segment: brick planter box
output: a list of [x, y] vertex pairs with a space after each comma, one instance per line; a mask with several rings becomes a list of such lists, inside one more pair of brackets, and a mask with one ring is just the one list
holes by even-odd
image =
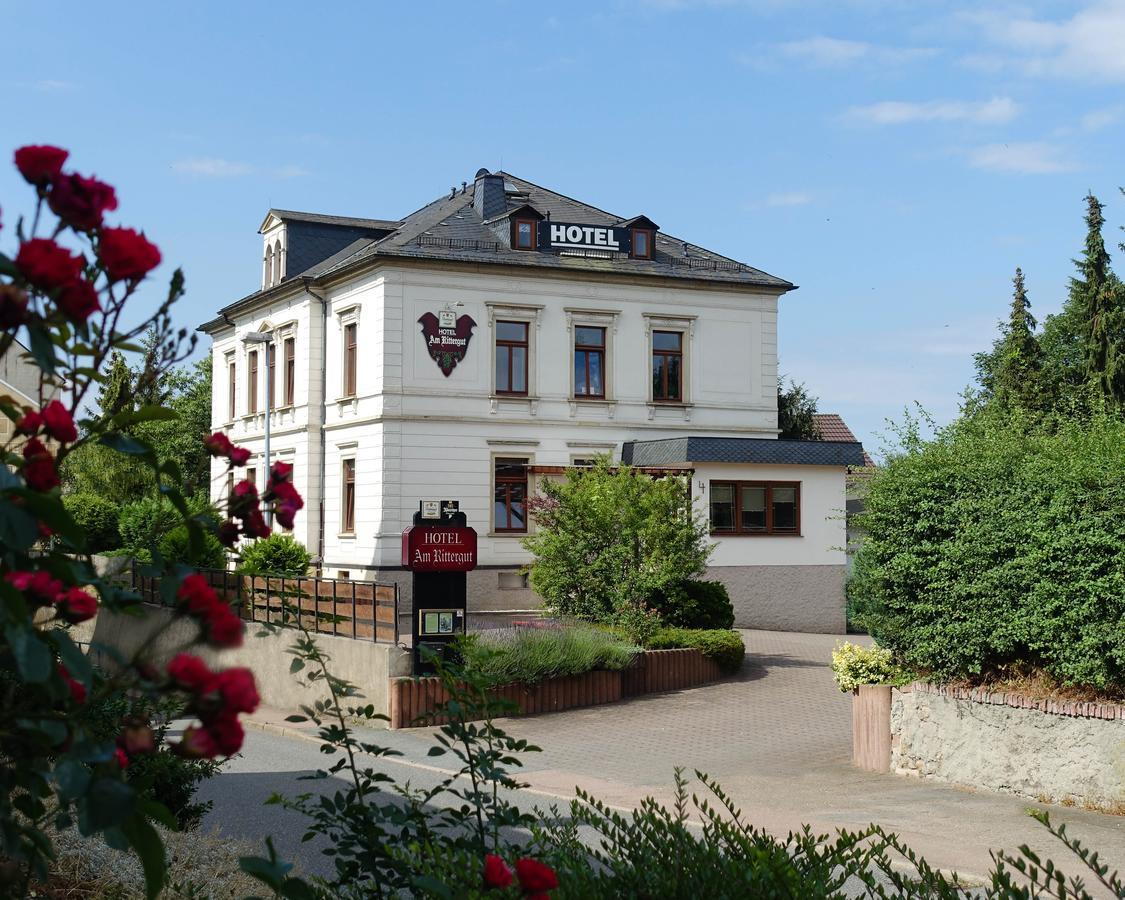
[[[624, 671], [593, 671], [579, 675], [545, 680], [533, 685], [511, 684], [498, 687], [493, 694], [515, 704], [523, 716], [616, 702], [625, 697], [692, 687], [721, 678], [717, 664], [694, 649], [644, 651], [634, 667]], [[418, 720], [448, 702], [449, 696], [437, 678], [400, 678], [390, 681], [390, 728], [403, 728], [421, 724], [443, 724], [445, 717], [423, 722]]]

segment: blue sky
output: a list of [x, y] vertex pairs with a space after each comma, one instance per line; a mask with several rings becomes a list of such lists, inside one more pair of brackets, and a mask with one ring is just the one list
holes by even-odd
[[[839, 411], [873, 450], [886, 420], [917, 400], [943, 422], [955, 414], [958, 392], [972, 379], [971, 353], [988, 346], [1007, 305], [1014, 266], [1024, 267], [1035, 314], [1057, 310], [1083, 238], [1083, 194], [1092, 189], [1107, 205], [1107, 238], [1115, 249], [1125, 214], [1120, 150], [1125, 136], [1125, 3], [974, 3], [862, 0], [627, 0], [603, 3], [198, 3], [23, 4], [5, 11], [3, 153], [29, 142], [67, 146], [75, 169], [118, 186], [120, 223], [144, 228], [165, 252], [164, 278], [179, 264], [187, 273], [188, 298], [179, 307], [182, 324], [194, 326], [259, 284], [259, 223], [269, 206], [396, 219], [485, 167], [506, 170], [625, 215], [646, 213], [670, 232], [782, 276], [802, 286], [781, 301], [781, 370], [808, 384], [824, 411]], [[30, 197], [12, 167], [0, 166], [0, 204], [9, 223]]]

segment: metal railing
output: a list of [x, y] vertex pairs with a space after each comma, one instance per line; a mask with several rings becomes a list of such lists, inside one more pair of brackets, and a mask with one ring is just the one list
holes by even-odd
[[[321, 578], [287, 578], [243, 575], [225, 570], [201, 570], [199, 574], [203, 575], [219, 597], [230, 604], [243, 620], [292, 628], [303, 627], [311, 632], [393, 644], [398, 644], [398, 584]], [[174, 605], [174, 597], [164, 597], [159, 579], [140, 575], [134, 567], [131, 571], [131, 586], [144, 602], [162, 606]]]

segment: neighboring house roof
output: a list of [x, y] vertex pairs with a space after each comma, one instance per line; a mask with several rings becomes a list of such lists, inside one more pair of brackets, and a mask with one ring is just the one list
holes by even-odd
[[[475, 209], [474, 200], [480, 181], [440, 197], [400, 220], [362, 219], [271, 209], [278, 218], [333, 226], [390, 231], [360, 238], [347, 248], [300, 271], [290, 269], [281, 285], [253, 293], [221, 309], [220, 316], [200, 327], [206, 331], [226, 325], [226, 317], [252, 304], [258, 297], [272, 293], [297, 278], [326, 278], [379, 258], [422, 259], [510, 266], [519, 268], [647, 276], [762, 288], [783, 293], [796, 287], [791, 282], [668, 234], [657, 231], [651, 259], [632, 259], [628, 254], [597, 251], [582, 255], [562, 252], [517, 250], [510, 246], [508, 213], [528, 205], [555, 221], [621, 227], [648, 217], [615, 215], [502, 171], [491, 176], [503, 180], [504, 192], [502, 209], [486, 218]], [[296, 258], [295, 247], [289, 246], [290, 262]]]
[[[857, 439], [840, 415], [833, 413], [816, 413], [813, 417], [822, 439], [826, 441], [836, 441], [857, 442]], [[863, 465], [867, 467], [874, 467], [875, 463], [865, 450], [863, 454], [864, 460]]]
[[[40, 369], [28, 356], [28, 348], [14, 338], [7, 350], [0, 358], [0, 395], [15, 393], [20, 395], [20, 401], [37, 407], [39, 403]], [[54, 389], [50, 388], [47, 395], [54, 394]]]
[[864, 465], [862, 445], [857, 442], [785, 440], [758, 438], [706, 437], [689, 436], [675, 438], [628, 442], [623, 445], [622, 462], [628, 465], [649, 466], [664, 466], [688, 463], [738, 463], [788, 465], [859, 466]]

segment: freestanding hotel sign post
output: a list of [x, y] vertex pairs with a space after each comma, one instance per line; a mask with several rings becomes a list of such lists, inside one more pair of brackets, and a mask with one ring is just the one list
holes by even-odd
[[458, 501], [435, 501], [423, 500], [413, 518], [413, 525], [402, 532], [402, 565], [412, 571], [412, 606], [413, 670], [416, 675], [431, 674], [435, 666], [424, 658], [423, 647], [443, 660], [448, 658], [450, 646], [466, 629], [467, 591], [467, 573], [477, 565], [477, 534], [473, 528], [467, 527], [465, 514], [460, 512]]

